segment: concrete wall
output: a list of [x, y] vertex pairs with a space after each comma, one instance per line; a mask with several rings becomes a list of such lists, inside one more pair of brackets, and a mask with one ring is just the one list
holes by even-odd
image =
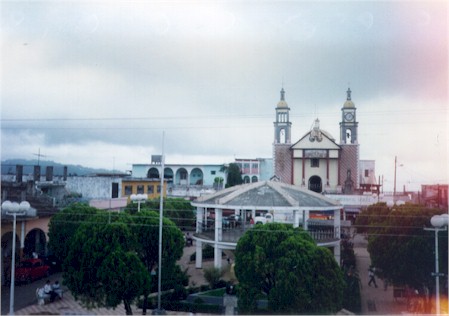
[[106, 199], [112, 197], [112, 183], [117, 182], [119, 189], [118, 196], [122, 196], [122, 178], [117, 177], [95, 176], [83, 176], [79, 177], [67, 177], [66, 188], [70, 193], [77, 193], [81, 194], [83, 198], [90, 199]]

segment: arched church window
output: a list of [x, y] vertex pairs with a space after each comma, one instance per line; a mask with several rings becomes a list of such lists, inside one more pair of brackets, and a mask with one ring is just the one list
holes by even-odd
[[351, 129], [347, 129], [346, 132], [346, 143], [352, 143], [352, 131]]
[[280, 143], [282, 144], [286, 143], [286, 137], [285, 133], [286, 135], [285, 129], [281, 129], [280, 132]]

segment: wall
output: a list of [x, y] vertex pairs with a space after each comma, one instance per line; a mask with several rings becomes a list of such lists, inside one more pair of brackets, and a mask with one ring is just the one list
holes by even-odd
[[118, 183], [119, 190], [118, 196], [122, 196], [121, 192], [122, 188], [122, 178], [117, 177], [95, 176], [83, 176], [79, 177], [67, 177], [66, 188], [70, 193], [77, 193], [81, 194], [83, 198], [90, 199], [104, 199], [112, 197], [112, 183], [114, 182]]

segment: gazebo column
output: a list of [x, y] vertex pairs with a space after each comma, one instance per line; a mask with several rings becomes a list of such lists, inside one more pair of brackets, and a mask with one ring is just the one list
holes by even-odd
[[[341, 236], [341, 226], [340, 209], [336, 209], [335, 211], [334, 209], [334, 237], [340, 240]], [[338, 244], [334, 246], [334, 255], [335, 259], [340, 266], [341, 262], [341, 254], [340, 243], [338, 243]]]
[[214, 267], [220, 269], [222, 265], [222, 258], [221, 253], [222, 255], [222, 251], [219, 247], [218, 244], [222, 239], [222, 209], [215, 209], [215, 232], [214, 259]]
[[340, 267], [341, 265], [341, 249], [340, 249], [341, 247], [339, 242], [338, 244], [334, 246], [333, 250], [334, 254], [334, 257], [336, 261], [339, 265]]
[[295, 228], [299, 227], [299, 212], [301, 211], [297, 210], [293, 210], [293, 227]]
[[[196, 222], [196, 233], [201, 233], [203, 230], [203, 224], [204, 208], [200, 207], [197, 207]], [[196, 252], [195, 267], [198, 268], [202, 268], [202, 242], [198, 240], [196, 242]]]
[[341, 225], [340, 210], [341, 209], [336, 209], [338, 210], [334, 210], [334, 238], [340, 239], [341, 229], [340, 230]]
[[198, 240], [196, 242], [196, 253], [195, 266], [197, 269], [201, 269], [202, 267], [202, 242]]
[[204, 212], [204, 208], [200, 207], [197, 207], [196, 220], [196, 233], [201, 233], [203, 230], [203, 222]]
[[308, 230], [308, 226], [307, 222], [309, 218], [310, 214], [308, 213], [311, 211], [307, 210], [303, 210], [303, 228], [306, 232]]

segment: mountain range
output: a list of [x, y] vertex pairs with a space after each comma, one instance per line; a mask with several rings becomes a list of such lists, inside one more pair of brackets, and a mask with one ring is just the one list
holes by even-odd
[[79, 165], [62, 164], [53, 161], [43, 160], [37, 161], [36, 159], [32, 160], [20, 159], [9, 159], [1, 161], [1, 175], [13, 174], [13, 176], [16, 172], [16, 165], [23, 165], [23, 174], [33, 174], [34, 166], [39, 164], [41, 167], [41, 174], [45, 174], [46, 166], [53, 166], [53, 174], [56, 176], [63, 175], [63, 169], [66, 165], [68, 169], [68, 175], [75, 175], [79, 176], [91, 174], [102, 173], [123, 173], [120, 171], [115, 170], [99, 169], [86, 167]]

